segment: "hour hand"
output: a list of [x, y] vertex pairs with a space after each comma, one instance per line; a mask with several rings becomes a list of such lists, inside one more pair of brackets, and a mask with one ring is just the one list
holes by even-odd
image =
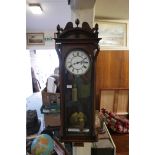
[[69, 68], [73, 67], [72, 66], [72, 64], [67, 67]]
[[78, 62], [73, 63], [73, 65], [81, 63], [81, 62], [78, 61]]
[[80, 61], [73, 63], [75, 64], [79, 64], [79, 63], [83, 64], [83, 63], [86, 58], [85, 58]]

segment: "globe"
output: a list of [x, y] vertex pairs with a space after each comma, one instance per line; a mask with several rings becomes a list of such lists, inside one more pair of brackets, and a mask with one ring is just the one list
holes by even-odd
[[48, 135], [46, 134], [42, 134], [38, 136], [32, 141], [31, 150], [31, 154], [34, 155], [50, 155], [50, 154], [52, 151], [54, 147], [53, 139]]

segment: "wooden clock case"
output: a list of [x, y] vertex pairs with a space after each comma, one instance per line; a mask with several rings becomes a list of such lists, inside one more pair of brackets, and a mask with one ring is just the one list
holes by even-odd
[[[100, 38], [98, 38], [98, 25], [96, 24], [95, 27], [91, 29], [88, 23], [87, 22], [84, 22], [82, 23], [82, 27], [77, 26], [79, 25], [79, 20], [78, 19], [75, 21], [76, 27], [73, 27], [73, 23], [72, 22], [68, 22], [63, 30], [59, 25], [57, 26], [57, 33], [55, 33], [55, 47], [59, 58], [60, 94], [61, 94], [61, 105], [60, 108], [61, 108], [61, 130], [60, 133], [61, 140], [62, 142], [75, 142], [75, 143], [78, 143], [79, 142], [92, 142], [97, 140], [97, 134], [95, 129], [95, 63], [96, 63], [96, 59], [99, 52], [99, 45], [98, 45]], [[91, 66], [88, 72], [89, 73], [89, 75], [87, 75], [88, 78], [84, 82], [85, 82], [89, 84], [89, 90], [86, 91], [90, 93], [88, 95], [89, 97], [86, 98], [88, 100], [82, 101], [77, 96], [77, 100], [75, 100], [75, 102], [72, 101], [71, 96], [71, 93], [73, 88], [73, 84], [69, 84], [75, 82], [82, 80], [86, 75], [79, 75], [79, 76], [73, 75], [73, 79], [67, 78], [68, 76], [72, 76], [71, 73], [68, 72], [65, 67], [65, 60], [68, 54], [70, 53], [72, 50], [81, 50], [84, 51], [89, 57]], [[79, 131], [78, 131], [78, 128], [76, 129], [70, 127], [71, 126], [69, 122], [70, 122], [71, 112], [73, 113], [74, 110], [74, 115], [75, 113], [77, 114], [79, 112], [77, 109], [83, 108], [82, 109], [85, 109], [83, 111], [84, 114], [86, 110], [87, 115], [86, 116], [86, 123], [84, 124], [86, 129], [79, 129]], [[81, 95], [85, 90], [82, 90], [82, 86], [84, 86], [84, 83], [79, 84], [77, 84], [77, 89], [81, 89], [79, 92], [79, 93], [82, 92]], [[75, 112], [76, 110], [78, 111], [77, 113]], [[79, 105], [79, 108], [78, 105]]]

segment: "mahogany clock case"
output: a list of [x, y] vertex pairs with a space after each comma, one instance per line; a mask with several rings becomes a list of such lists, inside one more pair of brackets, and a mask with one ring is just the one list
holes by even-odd
[[61, 105], [61, 141], [72, 142], [89, 142], [96, 141], [97, 137], [95, 127], [95, 70], [95, 66], [96, 58], [98, 54], [99, 50], [98, 41], [99, 43], [100, 38], [98, 38], [98, 25], [91, 29], [88, 24], [89, 23], [83, 22], [81, 29], [78, 25], [78, 19], [76, 22], [77, 27], [73, 27], [73, 23], [70, 22], [66, 24], [66, 26], [63, 30], [58, 24], [57, 28], [58, 32], [56, 33], [55, 44], [56, 49], [59, 59], [60, 81]]

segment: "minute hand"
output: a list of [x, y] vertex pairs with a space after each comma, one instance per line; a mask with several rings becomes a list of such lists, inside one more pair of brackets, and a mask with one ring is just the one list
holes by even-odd
[[83, 63], [87, 63], [87, 61], [83, 61], [87, 58], [85, 58], [80, 62]]
[[85, 58], [80, 61], [73, 63], [76, 64], [82, 63], [80, 64], [82, 64], [86, 58]]

